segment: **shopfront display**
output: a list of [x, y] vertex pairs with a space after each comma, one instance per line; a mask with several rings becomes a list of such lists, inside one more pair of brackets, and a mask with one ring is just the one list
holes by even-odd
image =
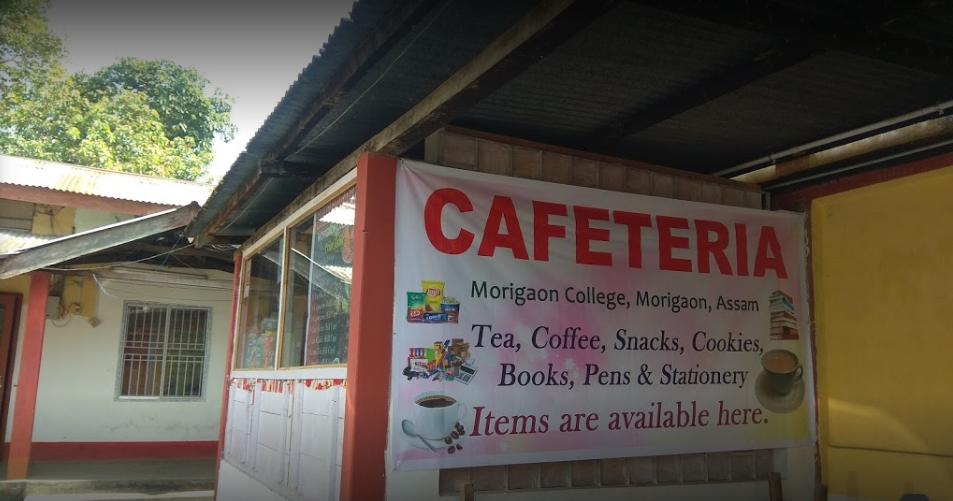
[[346, 365], [351, 297], [351, 283], [354, 246], [354, 221], [356, 191], [353, 185], [294, 224], [284, 228], [280, 236], [260, 250], [251, 253], [245, 264], [240, 330], [236, 353], [236, 369], [272, 370], [280, 368]]
[[246, 260], [244, 283], [242, 293], [242, 315], [239, 350], [236, 350], [236, 368], [245, 369], [269, 369], [274, 367], [277, 351], [280, 304], [280, 292], [283, 269], [283, 238], [279, 238]]
[[285, 355], [282, 359], [282, 367], [346, 364], [354, 237], [354, 203], [355, 191], [352, 187], [290, 230], [291, 252], [289, 258], [293, 273], [286, 302]]

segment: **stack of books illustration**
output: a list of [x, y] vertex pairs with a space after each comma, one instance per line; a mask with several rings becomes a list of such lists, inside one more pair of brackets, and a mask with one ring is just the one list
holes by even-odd
[[798, 326], [792, 297], [779, 290], [773, 293], [770, 297], [770, 304], [769, 308], [770, 316], [770, 338], [776, 340], [795, 340], [799, 339], [798, 332]]

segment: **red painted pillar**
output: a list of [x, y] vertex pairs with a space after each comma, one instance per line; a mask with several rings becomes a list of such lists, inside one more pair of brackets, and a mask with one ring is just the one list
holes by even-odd
[[230, 380], [236, 332], [238, 304], [241, 298], [240, 293], [241, 276], [243, 255], [238, 251], [234, 256], [233, 283], [233, 290], [231, 308], [231, 317], [226, 348], [222, 402], [220, 414], [219, 433], [216, 460], [215, 481], [213, 487], [213, 501], [217, 501], [219, 474], [224, 451], [227, 414], [229, 400]]
[[50, 280], [50, 274], [42, 272], [33, 272], [31, 278], [24, 334], [21, 341], [22, 349], [19, 358], [19, 371], [16, 381], [16, 390], [11, 441], [7, 471], [7, 480], [21, 480], [27, 478], [32, 443], [42, 350], [43, 345]]
[[347, 368], [347, 387], [341, 479], [340, 501], [384, 500], [385, 496], [385, 453], [387, 441], [390, 378], [381, 376], [390, 374], [395, 251], [395, 196], [397, 159], [366, 154], [358, 160], [354, 259]]

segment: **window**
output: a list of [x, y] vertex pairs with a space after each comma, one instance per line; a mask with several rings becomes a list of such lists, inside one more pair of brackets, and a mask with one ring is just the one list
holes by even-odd
[[252, 255], [245, 263], [242, 305], [241, 338], [236, 347], [237, 368], [248, 369], [274, 369], [277, 351], [281, 281], [283, 266], [283, 238], [279, 238], [261, 251]]
[[346, 364], [347, 351], [353, 253], [354, 249], [354, 228], [356, 189], [351, 188], [337, 197], [289, 231], [289, 288], [285, 299], [281, 367], [291, 367]]
[[346, 365], [347, 359], [357, 189], [352, 185], [332, 196], [322, 199], [318, 208], [286, 221], [271, 241], [267, 240], [245, 257], [242, 274], [242, 292], [233, 366], [238, 370], [273, 370], [291, 368]]
[[123, 340], [119, 389], [119, 398], [180, 399], [200, 399], [204, 397], [208, 353], [209, 321], [209, 309], [180, 306], [127, 302], [124, 306]]

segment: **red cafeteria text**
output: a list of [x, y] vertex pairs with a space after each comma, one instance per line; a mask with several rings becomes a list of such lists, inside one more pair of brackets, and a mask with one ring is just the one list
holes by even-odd
[[[571, 206], [542, 201], [532, 201], [532, 261], [549, 261], [551, 239], [567, 239], [567, 226], [551, 222], [550, 217], [568, 217], [571, 210], [575, 233], [575, 259], [578, 264], [613, 266], [614, 256], [611, 252], [592, 250], [591, 242], [609, 242], [612, 230], [591, 226], [593, 222], [612, 223], [627, 230], [627, 265], [632, 268], [642, 268], [643, 229], [649, 229], [658, 234], [658, 269], [666, 271], [712, 273], [712, 259], [718, 274], [763, 277], [771, 269], [780, 280], [788, 277], [776, 230], [772, 225], [753, 228], [758, 243], [752, 263], [748, 255], [749, 227], [740, 222], [729, 226], [722, 222], [581, 206]], [[424, 225], [429, 240], [435, 249], [445, 254], [456, 255], [467, 252], [476, 241], [476, 233], [465, 228], [459, 228], [456, 235], [447, 235], [443, 228], [443, 215], [450, 205], [462, 214], [474, 211], [474, 204], [463, 191], [451, 188], [436, 189], [429, 197], [424, 207]], [[529, 255], [513, 199], [496, 194], [483, 222], [477, 255], [492, 258], [499, 249], [508, 249], [516, 259], [529, 260]], [[689, 233], [693, 228], [696, 237], [694, 259], [674, 256], [673, 250], [690, 250]], [[729, 255], [728, 248], [733, 241], [735, 251]]]

